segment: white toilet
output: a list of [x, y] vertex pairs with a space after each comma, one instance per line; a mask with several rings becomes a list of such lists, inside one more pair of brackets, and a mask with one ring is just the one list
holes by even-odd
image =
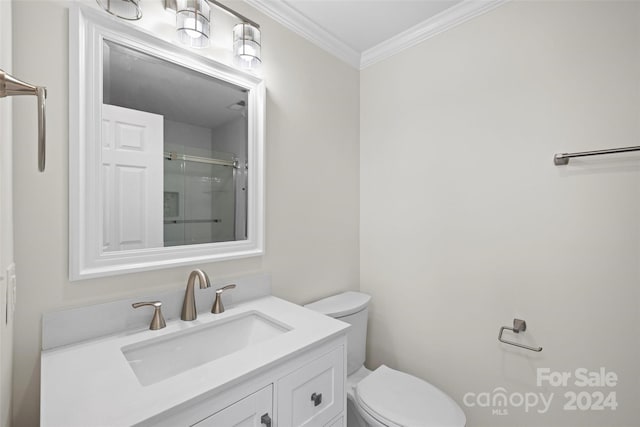
[[369, 295], [357, 292], [347, 292], [320, 300], [305, 306], [310, 309], [341, 320], [352, 325], [347, 334], [348, 351], [347, 382], [347, 427], [465, 427], [466, 418], [462, 410], [454, 400], [430, 383], [405, 373], [391, 369], [383, 365], [373, 372], [364, 367], [366, 342]]

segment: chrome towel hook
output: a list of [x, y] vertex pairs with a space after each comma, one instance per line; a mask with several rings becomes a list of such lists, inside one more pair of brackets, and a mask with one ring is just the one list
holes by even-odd
[[501, 342], [511, 345], [523, 348], [531, 351], [538, 352], [542, 352], [542, 347], [533, 347], [502, 339], [502, 337], [504, 330], [509, 330], [515, 333], [524, 332], [526, 329], [526, 321], [519, 319], [513, 319], [513, 328], [505, 326], [501, 327], [499, 332], [498, 339]]
[[34, 95], [37, 97], [38, 115], [38, 168], [41, 173], [45, 168], [46, 142], [46, 116], [45, 112], [46, 87], [32, 85], [22, 81], [14, 77], [0, 69], [0, 98], [11, 96], [24, 95]]

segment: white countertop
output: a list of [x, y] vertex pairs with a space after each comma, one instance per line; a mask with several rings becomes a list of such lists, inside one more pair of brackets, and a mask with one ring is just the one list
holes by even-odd
[[[138, 423], [168, 409], [222, 386], [237, 383], [285, 358], [297, 354], [319, 342], [327, 340], [344, 332], [349, 325], [275, 297], [269, 296], [236, 305], [219, 314], [200, 314], [195, 321], [188, 322], [177, 320], [167, 322], [167, 327], [158, 331], [138, 330], [44, 351], [41, 358], [41, 425], [57, 427], [122, 426]], [[124, 346], [199, 326], [250, 311], [258, 311], [290, 326], [292, 330], [266, 341], [258, 343], [236, 352], [151, 385], [141, 385], [121, 350]]]

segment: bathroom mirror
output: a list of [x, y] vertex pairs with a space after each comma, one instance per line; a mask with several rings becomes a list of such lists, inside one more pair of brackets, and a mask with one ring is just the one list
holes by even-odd
[[168, 267], [260, 255], [263, 250], [263, 158], [264, 84], [259, 78], [219, 63], [84, 7], [73, 7], [70, 12], [70, 146], [69, 183], [70, 215], [70, 279], [74, 280]]

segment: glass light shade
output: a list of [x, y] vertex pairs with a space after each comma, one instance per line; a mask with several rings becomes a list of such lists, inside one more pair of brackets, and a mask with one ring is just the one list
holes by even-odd
[[206, 0], [177, 0], [176, 21], [176, 28], [180, 42], [189, 46], [201, 48], [209, 46], [210, 24], [210, 6]]
[[233, 47], [234, 63], [241, 68], [255, 70], [259, 68], [261, 64], [261, 36], [259, 28], [247, 23], [242, 23], [235, 26], [233, 30]]
[[96, 0], [99, 5], [107, 12], [122, 19], [129, 20], [138, 20], [142, 18], [142, 12], [138, 4], [138, 0]]

